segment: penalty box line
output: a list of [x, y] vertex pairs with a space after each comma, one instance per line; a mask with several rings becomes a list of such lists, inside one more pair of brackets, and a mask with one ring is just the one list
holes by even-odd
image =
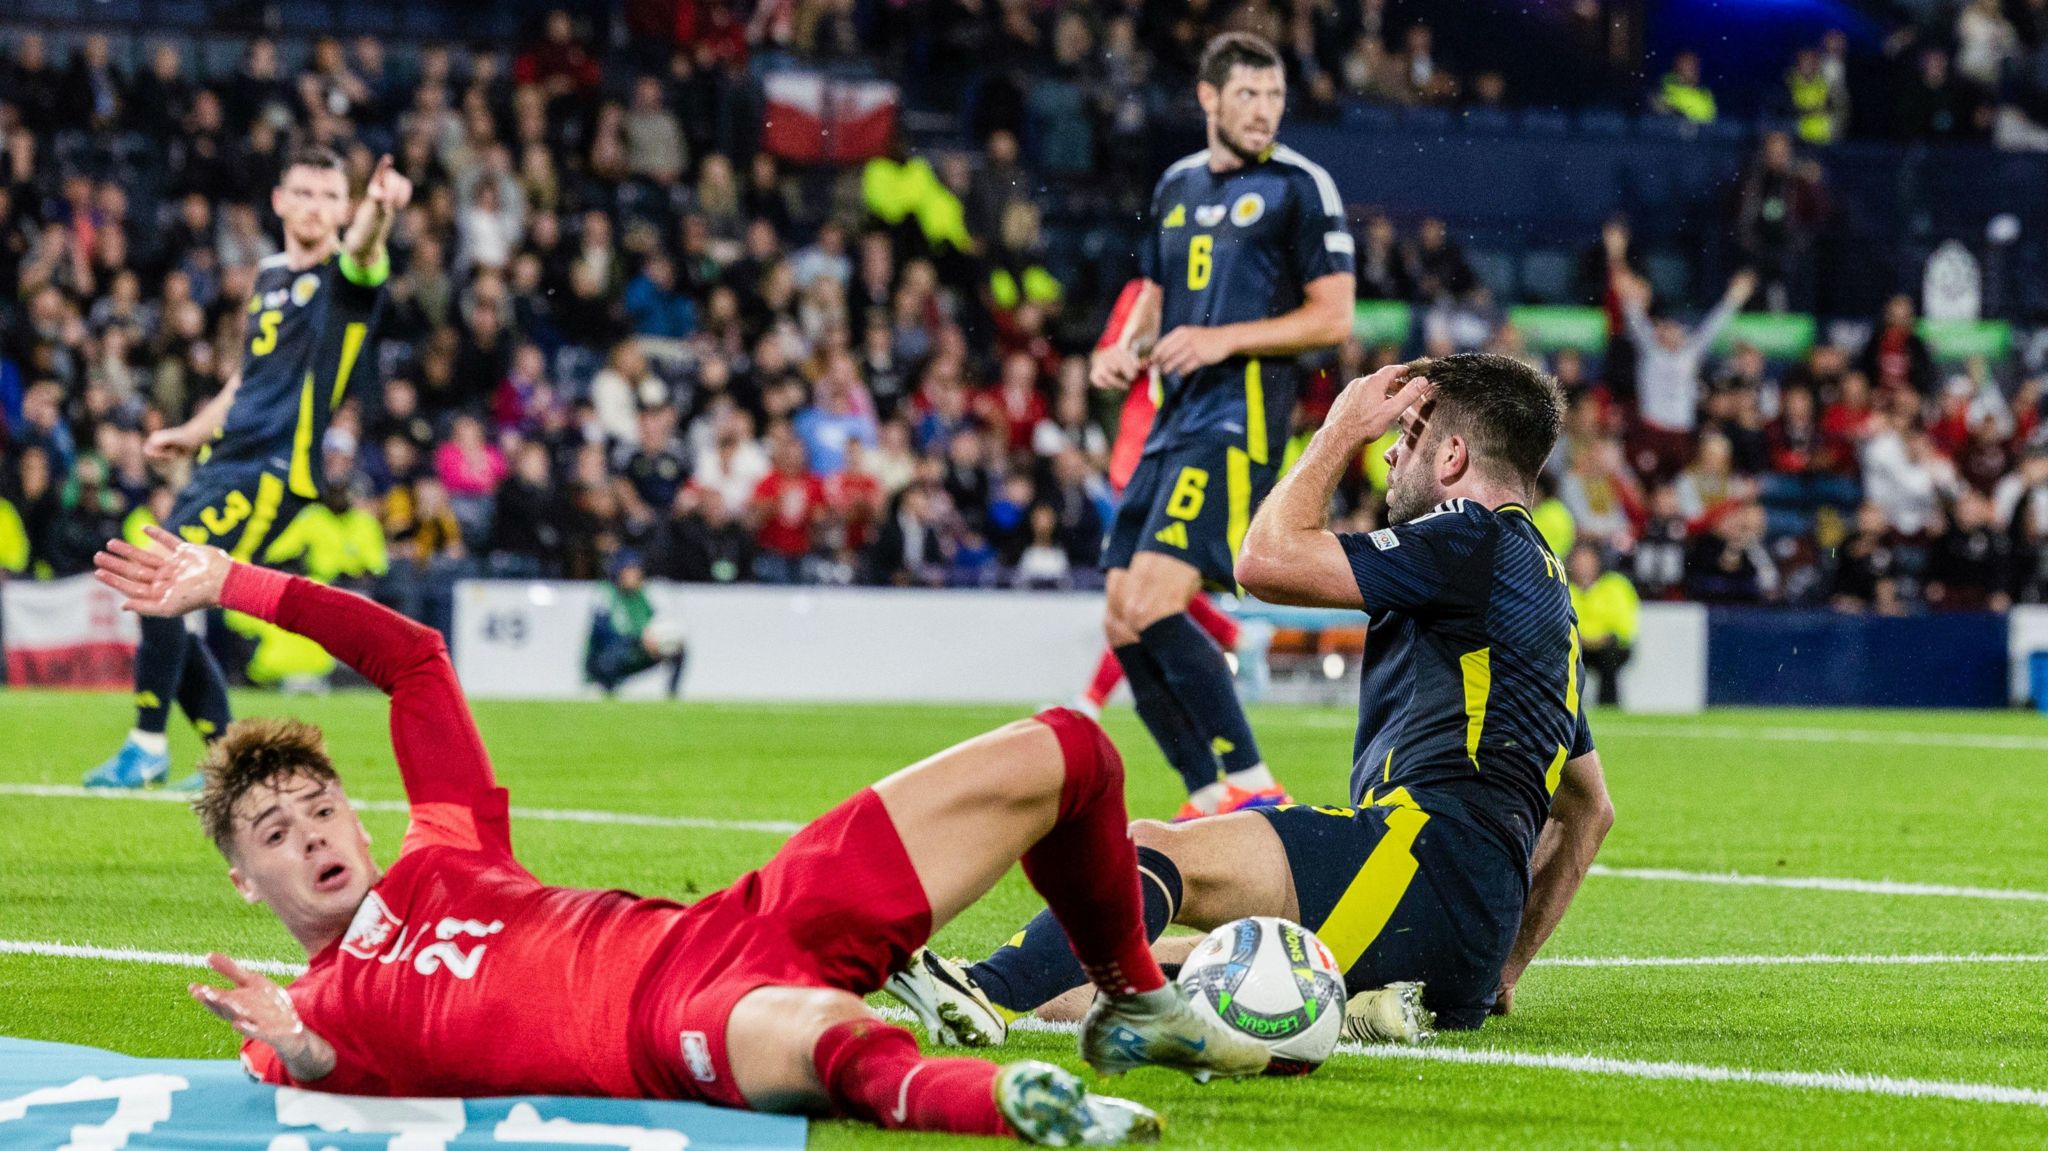
[[[1592, 877], [1823, 891], [1911, 897], [1935, 897], [2048, 903], [2048, 891], [1833, 877], [1770, 876], [1660, 868], [1623, 868], [1594, 863], [1587, 872]], [[729, 831], [790, 835], [802, 829], [803, 821], [769, 820], [738, 820], [579, 809], [513, 807], [509, 814], [521, 820], [688, 830]], [[188, 804], [191, 796], [167, 791], [98, 789], [61, 785], [0, 783], [0, 797], [75, 799]], [[361, 811], [404, 814], [410, 810], [406, 802], [383, 800], [350, 800]]]

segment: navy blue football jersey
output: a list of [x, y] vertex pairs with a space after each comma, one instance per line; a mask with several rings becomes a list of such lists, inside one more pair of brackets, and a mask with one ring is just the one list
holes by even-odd
[[1522, 507], [1510, 503], [1495, 510], [1458, 498], [1408, 523], [1368, 533], [1339, 534], [1370, 618], [1362, 677], [1352, 788], [1354, 802], [1403, 787], [1424, 811], [1464, 820], [1496, 835], [1526, 866], [1566, 761], [1594, 750], [1579, 696], [1584, 672], [1577, 625], [1564, 570]]
[[[1160, 335], [1184, 325], [1208, 327], [1268, 319], [1294, 310], [1304, 302], [1306, 284], [1325, 275], [1354, 272], [1354, 248], [1335, 183], [1323, 169], [1286, 146], [1274, 146], [1257, 161], [1224, 173], [1211, 171], [1206, 149], [1169, 166], [1156, 186], [1151, 209], [1156, 231], [1139, 250], [1141, 274], [1164, 289]], [[1277, 464], [1287, 434], [1302, 370], [1293, 357], [1239, 357], [1192, 372], [1159, 380], [1158, 415], [1144, 451], [1149, 455], [1201, 439], [1242, 443], [1254, 464]]]
[[246, 343], [239, 388], [226, 419], [200, 461], [261, 465], [285, 476], [290, 494], [308, 500], [319, 497], [319, 450], [334, 409], [339, 406], [368, 341], [382, 296], [381, 276], [359, 272], [355, 283], [341, 271], [342, 256], [337, 253], [318, 265], [294, 272], [282, 254], [263, 260], [247, 308]]

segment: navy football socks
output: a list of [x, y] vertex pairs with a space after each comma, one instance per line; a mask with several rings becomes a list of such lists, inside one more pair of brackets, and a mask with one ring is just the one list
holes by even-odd
[[[1064, 933], [1049, 910], [1040, 912], [1011, 942], [980, 963], [968, 967], [969, 974], [994, 1003], [1015, 1012], [1028, 1012], [1089, 980]], [[1154, 849], [1141, 846], [1136, 848], [1147, 941], [1156, 941], [1178, 913], [1184, 888], [1178, 867], [1168, 857]]]
[[1181, 700], [1176, 698], [1163, 672], [1143, 642], [1116, 647], [1115, 651], [1131, 689], [1137, 713], [1171, 765], [1180, 774], [1189, 792], [1218, 781], [1218, 759]]
[[[1155, 622], [1141, 633], [1140, 644], [1152, 656], [1170, 692], [1191, 719], [1203, 741], [1221, 761], [1225, 773], [1243, 771], [1259, 766], [1263, 761], [1234, 686], [1229, 666], [1220, 647], [1183, 611]], [[1199, 782], [1189, 779], [1189, 792], [1216, 781], [1213, 772]]]

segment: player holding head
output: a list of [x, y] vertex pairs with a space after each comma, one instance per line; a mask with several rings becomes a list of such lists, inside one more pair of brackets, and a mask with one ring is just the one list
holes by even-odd
[[[1206, 930], [1246, 915], [1280, 915], [1316, 930], [1345, 969], [1353, 1000], [1346, 1032], [1354, 1038], [1419, 1037], [1429, 1024], [1412, 983], [1425, 982], [1427, 1005], [1448, 1028], [1476, 1028], [1489, 1010], [1505, 1012], [1519, 976], [1560, 920], [1612, 822], [1612, 809], [1581, 705], [1582, 658], [1565, 574], [1525, 510], [1561, 427], [1562, 400], [1555, 382], [1516, 361], [1494, 355], [1461, 355], [1386, 369], [1348, 385], [1293, 470], [1280, 481], [1253, 523], [1236, 570], [1241, 583], [1270, 603], [1362, 609], [1370, 615], [1349, 807], [1284, 806], [1181, 825], [1134, 824], [1152, 937], [1171, 921]], [[938, 980], [897, 979], [892, 989], [931, 1012], [980, 991], [1009, 1010], [1031, 1010], [1080, 983], [1049, 919], [1040, 917], [1019, 942], [951, 980], [968, 991], [948, 995]], [[1365, 447], [1398, 422], [1403, 434], [1389, 452], [1388, 529], [1341, 535], [1327, 530], [1327, 508], [1340, 477]], [[946, 962], [917, 956], [911, 976]]]
[[[294, 151], [270, 200], [283, 225], [284, 251], [261, 262], [246, 312], [246, 356], [225, 387], [185, 424], [151, 434], [145, 450], [158, 461], [197, 452], [199, 465], [177, 499], [164, 525], [189, 541], [216, 544], [244, 561], [258, 556], [267, 538], [321, 493], [319, 449], [333, 411], [339, 406], [376, 323], [390, 264], [385, 244], [397, 215], [410, 201], [412, 185], [383, 157], [351, 213], [349, 181], [340, 157], [324, 147]], [[208, 650], [177, 618], [144, 618], [135, 663], [136, 724], [117, 753], [85, 777], [86, 785], [133, 788], [161, 781], [169, 770], [166, 728], [174, 700], [204, 739], [218, 739], [231, 719], [224, 675]]]
[[1170, 166], [1153, 192], [1155, 230], [1138, 252], [1144, 287], [1113, 318], [1090, 364], [1096, 386], [1131, 387], [1149, 365], [1146, 385], [1158, 390], [1158, 417], [1112, 527], [1104, 564], [1108, 572], [1105, 630], [1132, 688], [1138, 713], [1190, 790], [1184, 818], [1285, 799], [1265, 764], [1236, 695], [1223, 653], [1186, 611], [1203, 586], [1235, 587], [1231, 566], [1257, 504], [1273, 482], [1289, 428], [1303, 352], [1340, 343], [1349, 332], [1353, 303], [1353, 245], [1334, 183], [1321, 168], [1275, 141], [1287, 96], [1280, 56], [1256, 36], [1230, 32], [1211, 41], [1200, 64], [1197, 94], [1206, 117], [1209, 147]]
[[616, 892], [546, 887], [513, 857], [506, 804], [438, 633], [360, 597], [231, 559], [153, 528], [150, 550], [114, 541], [97, 558], [101, 578], [140, 613], [166, 619], [219, 604], [312, 638], [391, 695], [392, 740], [413, 816], [394, 865], [380, 868], [315, 729], [286, 719], [236, 724], [208, 752], [198, 810], [244, 900], [269, 906], [308, 953], [310, 968], [288, 991], [216, 954], [209, 959], [234, 987], [191, 986], [193, 996], [245, 1036], [244, 1061], [265, 1082], [372, 1095], [568, 1094], [684, 1098], [775, 1111], [830, 1109], [888, 1127], [1019, 1136], [1070, 1145], [1156, 1138], [1158, 1118], [1132, 1103], [1089, 1097], [1076, 1077], [1050, 1065], [921, 1058], [910, 1032], [876, 1019], [860, 998], [1018, 862], [1060, 918], [1103, 998], [1081, 1034], [1082, 1056], [1106, 1074], [1154, 1063], [1201, 1074], [1256, 1075], [1267, 1063], [1265, 1047], [1204, 1020], [1166, 979], [1147, 948], [1117, 752], [1092, 720], [1057, 708], [949, 749], [867, 788], [796, 835], [763, 868], [688, 906]]

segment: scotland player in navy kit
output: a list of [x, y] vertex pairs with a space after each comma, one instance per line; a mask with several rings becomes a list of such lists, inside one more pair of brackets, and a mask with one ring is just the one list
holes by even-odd
[[[1363, 609], [1371, 615], [1349, 807], [1280, 806], [1179, 825], [1134, 823], [1148, 929], [1156, 939], [1169, 921], [1207, 930], [1246, 915], [1283, 915], [1315, 930], [1346, 970], [1350, 1038], [1419, 1041], [1433, 1024], [1468, 1029], [1508, 1009], [1518, 978], [1562, 917], [1614, 818], [1580, 701], [1584, 665], [1563, 568], [1532, 524], [1525, 504], [1561, 428], [1562, 400], [1555, 382], [1503, 356], [1462, 355], [1385, 370], [1349, 384], [1294, 469], [1276, 486], [1251, 527], [1235, 571], [1242, 584], [1268, 602]], [[1003, 1026], [990, 1001], [1011, 1012], [1030, 1011], [1083, 982], [1049, 916], [1039, 916], [1009, 947], [966, 969], [921, 953], [891, 988], [940, 1021], [997, 1019], [976, 1033], [999, 1042]], [[1341, 536], [1326, 529], [1328, 504], [1340, 477], [1361, 450], [1399, 421], [1404, 433], [1390, 452], [1389, 529]], [[1157, 946], [1162, 961], [1183, 958], [1182, 940]]]
[[1274, 140], [1286, 99], [1279, 54], [1256, 36], [1220, 35], [1203, 54], [1197, 92], [1207, 119], [1209, 147], [1171, 166], [1158, 183], [1152, 204], [1155, 230], [1139, 252], [1144, 286], [1130, 308], [1115, 315], [1090, 366], [1097, 387], [1129, 387], [1143, 376], [1157, 392], [1158, 416], [1109, 535], [1105, 631], [1128, 677], [1139, 714], [1191, 792], [1182, 819], [1285, 801], [1262, 758], [1237, 698], [1223, 653], [1185, 612], [1202, 587], [1233, 588], [1232, 564], [1256, 506], [1273, 482], [1287, 436], [1300, 372], [1295, 356], [1343, 341], [1350, 329], [1354, 289], [1352, 244], [1335, 184], [1321, 168]]
[[[371, 176], [359, 207], [350, 216], [348, 179], [339, 156], [318, 147], [295, 152], [271, 198], [284, 227], [285, 251], [262, 262], [247, 310], [244, 362], [225, 388], [183, 425], [154, 433], [146, 446], [151, 458], [166, 459], [197, 451], [198, 464], [164, 525], [189, 541], [221, 547], [238, 560], [255, 560], [268, 539], [320, 493], [319, 451], [327, 428], [367, 347], [390, 266], [385, 243], [396, 216], [410, 201], [411, 185], [385, 156]], [[231, 720], [223, 672], [205, 647], [178, 619], [144, 619], [136, 660], [136, 724], [120, 751], [85, 778], [88, 786], [135, 788], [163, 780], [168, 770], [166, 727], [174, 700], [205, 739], [217, 738]]]

